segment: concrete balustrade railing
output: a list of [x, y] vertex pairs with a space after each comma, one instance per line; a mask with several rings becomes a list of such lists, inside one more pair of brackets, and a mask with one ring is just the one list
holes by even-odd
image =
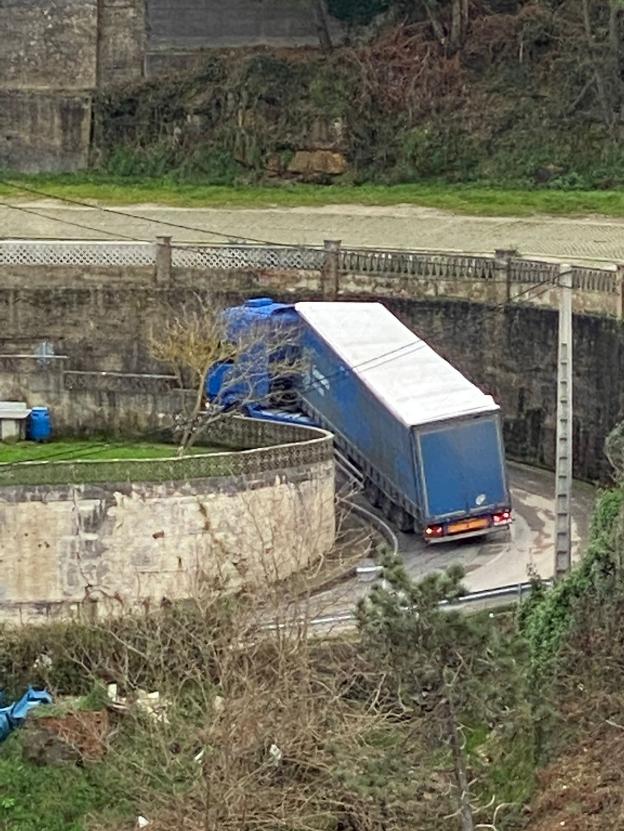
[[[0, 277], [9, 270], [49, 268], [52, 280], [55, 269], [116, 270], [127, 270], [129, 279], [133, 274], [151, 270], [156, 284], [170, 285], [190, 273], [233, 275], [243, 273], [277, 279], [289, 274], [304, 280], [313, 275], [320, 275], [319, 289], [328, 297], [348, 296], [371, 290], [381, 297], [408, 293], [411, 286], [419, 288], [411, 293], [439, 297], [461, 297], [479, 302], [503, 303], [515, 300], [547, 307], [556, 306], [559, 263], [523, 258], [515, 251], [499, 249], [492, 256], [420, 251], [343, 248], [339, 241], [326, 241], [324, 247], [295, 246], [225, 245], [176, 244], [168, 237], [159, 237], [153, 242], [14, 240], [0, 241]], [[622, 318], [624, 306], [624, 265], [615, 264], [608, 269], [573, 265], [574, 308], [577, 313], [603, 314]]]
[[[212, 439], [223, 445], [231, 445], [234, 449], [221, 452], [202, 453], [199, 446], [194, 454], [176, 458], [174, 445], [171, 457], [148, 459], [83, 459], [65, 460], [54, 458], [54, 445], [51, 445], [51, 460], [13, 463], [0, 463], [0, 489], [7, 486], [64, 485], [69, 482], [75, 485], [109, 482], [163, 482], [221, 477], [247, 477], [274, 471], [304, 468], [317, 463], [331, 461], [333, 457], [333, 437], [324, 430], [296, 425], [284, 425], [239, 418], [217, 423], [212, 431]], [[211, 432], [207, 431], [203, 440], [210, 444]]]

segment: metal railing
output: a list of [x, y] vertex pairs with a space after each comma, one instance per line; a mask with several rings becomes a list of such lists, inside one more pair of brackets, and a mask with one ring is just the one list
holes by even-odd
[[[530, 581], [508, 585], [489, 589], [470, 592], [452, 601], [444, 600], [438, 605], [442, 609], [448, 610], [457, 609], [466, 609], [482, 604], [490, 608], [506, 606], [514, 602], [519, 602], [533, 590], [535, 583]], [[266, 630], [285, 629], [295, 626], [307, 626], [317, 628], [327, 627], [331, 628], [353, 626], [356, 621], [356, 614], [352, 609], [317, 617], [309, 620], [304, 616], [281, 623], [271, 623], [261, 627]], [[543, 580], [540, 585], [546, 588], [552, 588], [553, 580]]]

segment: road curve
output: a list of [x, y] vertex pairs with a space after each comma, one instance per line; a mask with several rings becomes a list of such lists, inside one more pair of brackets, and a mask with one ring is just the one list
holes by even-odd
[[[417, 579], [456, 563], [462, 564], [466, 573], [464, 584], [469, 591], [477, 591], [524, 582], [534, 573], [545, 579], [553, 577], [554, 555], [554, 475], [550, 472], [510, 462], [508, 468], [512, 497], [514, 521], [510, 529], [487, 537], [428, 546], [416, 535], [398, 533], [400, 555], [410, 576]], [[352, 610], [357, 601], [366, 595], [372, 584], [354, 578], [314, 597], [309, 610], [313, 617], [343, 614]], [[586, 483], [574, 482], [572, 502], [572, 523], [573, 557], [576, 561], [582, 554], [588, 538], [589, 524], [595, 499], [595, 489]]]

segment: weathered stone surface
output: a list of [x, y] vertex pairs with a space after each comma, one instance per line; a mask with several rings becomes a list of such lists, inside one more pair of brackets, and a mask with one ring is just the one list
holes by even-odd
[[144, 0], [7, 0], [0, 4], [0, 161], [0, 167], [31, 172], [42, 170], [69, 171], [84, 168], [88, 164], [91, 133], [91, 99], [96, 88], [140, 78], [143, 72], [145, 48]]
[[63, 91], [93, 89], [96, 84], [96, 54], [98, 1], [91, 0], [5, 0], [0, 6], [0, 88], [44, 91], [48, 93], [55, 89]]
[[78, 763], [82, 760], [79, 751], [54, 733], [47, 730], [38, 724], [26, 726], [22, 740], [23, 758], [30, 763], [42, 766], [58, 766], [73, 765]]
[[98, 74], [97, 83], [98, 87], [106, 87], [118, 84], [140, 80], [144, 73], [146, 35], [145, 0], [100, 0], [100, 10], [98, 24]]
[[[149, 28], [149, 45], [152, 50], [186, 51], [207, 48], [263, 45], [280, 46], [318, 45], [318, 36], [313, 5], [305, 2], [294, 3], [290, 0], [229, 0], [225, 3], [214, 0], [186, 0], [182, 14], [177, 0], [147, 0]], [[336, 20], [330, 19], [332, 35], [336, 43], [344, 32]]]
[[339, 175], [345, 172], [348, 168], [348, 164], [343, 154], [336, 151], [326, 150], [301, 150], [296, 152], [288, 167], [288, 172], [304, 175], [318, 174]]
[[87, 166], [91, 121], [91, 94], [67, 94], [20, 90], [3, 90], [0, 86], [0, 168], [16, 169], [28, 172], [47, 170], [70, 171]]
[[106, 612], [197, 596], [205, 585], [263, 585], [286, 577], [324, 555], [334, 543], [334, 461], [316, 463], [305, 469], [259, 474], [253, 478], [233, 477], [159, 483], [115, 483], [85, 486], [0, 487], [0, 558], [4, 572], [0, 593], [0, 617], [5, 619], [38, 620], [47, 605], [67, 614], [84, 603], [95, 602]]

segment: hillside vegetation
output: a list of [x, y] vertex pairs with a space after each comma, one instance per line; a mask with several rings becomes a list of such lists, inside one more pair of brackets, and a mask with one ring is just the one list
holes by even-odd
[[622, 8], [618, 0], [472, 0], [366, 0], [331, 0], [329, 9], [350, 24], [350, 44], [324, 52], [320, 50], [206, 52], [194, 70], [102, 93], [96, 105], [97, 170], [116, 175], [153, 176], [222, 184], [249, 183], [263, 179], [353, 183], [368, 181], [393, 184], [441, 177], [451, 182], [517, 182], [559, 189], [614, 188], [624, 181], [624, 153], [621, 142], [624, 83], [622, 72]]

